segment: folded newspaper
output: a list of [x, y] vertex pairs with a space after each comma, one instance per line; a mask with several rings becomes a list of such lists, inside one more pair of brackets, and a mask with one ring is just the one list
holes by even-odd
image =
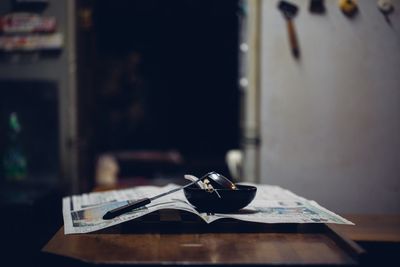
[[173, 209], [186, 211], [197, 215], [207, 223], [211, 223], [219, 219], [230, 218], [245, 221], [261, 223], [323, 223], [346, 224], [353, 224], [353, 223], [324, 208], [313, 201], [308, 200], [278, 186], [264, 185], [253, 185], [257, 187], [257, 193], [255, 198], [247, 207], [234, 213], [222, 214], [215, 213], [211, 214], [198, 212], [186, 199], [182, 190], [176, 192], [156, 200], [145, 206], [109, 220], [103, 220], [102, 217], [108, 211], [127, 204], [133, 200], [145, 197], [151, 197], [178, 187], [178, 185], [170, 184], [163, 187], [151, 186], [140, 186], [128, 189], [99, 192], [71, 196], [63, 198], [63, 210], [64, 228], [65, 234], [69, 234], [88, 233], [116, 225], [127, 221], [132, 220], [153, 212], [164, 209]]

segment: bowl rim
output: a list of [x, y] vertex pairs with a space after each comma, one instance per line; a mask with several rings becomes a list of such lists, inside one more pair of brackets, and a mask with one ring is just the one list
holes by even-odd
[[[235, 192], [236, 191], [250, 191], [257, 190], [257, 187], [252, 185], [249, 185], [235, 184], [237, 187], [238, 188], [234, 190], [230, 189], [222, 188], [224, 189], [220, 189], [218, 188], [213, 190], [228, 192], [229, 191]], [[184, 188], [184, 192], [185, 190], [194, 191], [206, 191], [206, 189], [201, 189], [203, 188], [195, 187], [194, 185], [192, 186], [191, 186]]]

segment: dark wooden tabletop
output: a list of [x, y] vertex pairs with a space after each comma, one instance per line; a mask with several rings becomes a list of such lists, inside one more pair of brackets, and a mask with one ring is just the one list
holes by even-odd
[[355, 226], [347, 225], [331, 225], [332, 228], [352, 240], [358, 242], [389, 242], [400, 243], [400, 215], [377, 215], [355, 214], [346, 214], [342, 216], [356, 224]]
[[[42, 250], [46, 254], [57, 255], [87, 263], [111, 265], [119, 264], [136, 265], [227, 265], [235, 264], [246, 265], [302, 265], [306, 264], [329, 265], [352, 265], [358, 262], [358, 256], [364, 251], [354, 243], [337, 234], [325, 225], [264, 225], [247, 223], [245, 228], [243, 222], [227, 223], [215, 223], [208, 225], [203, 222], [198, 228], [195, 223], [190, 231], [183, 230], [182, 224], [175, 224], [167, 223], [169, 231], [159, 228], [149, 231], [137, 231], [138, 227], [146, 223], [140, 222], [134, 222], [129, 226], [127, 231], [117, 227], [105, 232], [100, 232], [88, 234], [64, 235], [64, 228], [60, 229]], [[240, 227], [231, 228], [232, 224]]]
[[[109, 230], [87, 234], [64, 235], [64, 228], [60, 229], [42, 249], [43, 254], [60, 256], [82, 262], [94, 264], [117, 265], [121, 264], [132, 265], [229, 265], [233, 264], [248, 265], [303, 265], [307, 264], [328, 265], [352, 265], [358, 263], [364, 252], [355, 242], [400, 242], [400, 215], [343, 215], [347, 219], [357, 224], [353, 226], [345, 225], [281, 225], [244, 224], [241, 222], [232, 224], [216, 222], [208, 225], [203, 222], [190, 224], [178, 222], [175, 219], [171, 220], [171, 214], [160, 211], [156, 220], [151, 223], [145, 219], [136, 220], [114, 227]], [[179, 220], [187, 222], [187, 218], [179, 216]]]
[[[250, 265], [267, 264], [318, 264], [322, 265], [341, 264], [347, 265], [356, 263], [355, 258], [339, 243], [334, 240], [331, 235], [318, 231], [265, 231], [223, 232], [194, 232], [182, 233], [182, 231], [160, 232], [155, 231], [146, 233], [132, 232], [121, 232], [121, 227], [107, 232], [101, 232], [90, 234], [64, 235], [62, 227], [45, 246], [42, 250], [43, 252], [75, 259], [79, 261], [97, 264], [126, 264], [134, 265], [153, 264], [172, 265], [191, 264], [195, 265], [236, 264]], [[400, 242], [400, 216], [392, 215], [345, 215], [346, 218], [354, 222], [356, 226], [334, 225], [328, 226], [337, 232], [354, 241], [369, 242]], [[359, 248], [352, 248], [354, 253]]]
[[342, 264], [354, 263], [353, 259], [345, 253], [329, 238], [320, 234], [306, 234], [266, 233], [244, 233], [240, 234], [232, 233], [179, 234], [109, 234], [103, 235], [93, 234], [65, 236], [61, 228], [50, 242], [44, 247], [43, 251], [77, 259], [95, 264], [160, 264], [164, 265], [187, 264], [203, 265], [218, 264]]

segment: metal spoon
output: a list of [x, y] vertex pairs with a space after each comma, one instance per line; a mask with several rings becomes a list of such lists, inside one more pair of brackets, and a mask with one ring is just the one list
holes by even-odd
[[[204, 175], [202, 180], [195, 184], [201, 189], [203, 189], [207, 190], [210, 185], [209, 180], [213, 181], [217, 184], [223, 188], [212, 188], [215, 189], [229, 189], [236, 190], [237, 188], [234, 183], [232, 183], [229, 179], [222, 175], [216, 172], [210, 172], [205, 175]], [[198, 179], [196, 176], [192, 175], [185, 175], [184, 178], [190, 180], [190, 181], [194, 181]]]
[[215, 182], [223, 187], [223, 189], [228, 189], [237, 190], [237, 189], [236, 185], [227, 178], [224, 176], [218, 173], [214, 172], [210, 172], [206, 177], [207, 178], [209, 178]]
[[129, 203], [123, 206], [113, 209], [109, 211], [103, 215], [103, 219], [106, 220], [112, 219], [123, 214], [151, 203], [154, 200], [175, 192], [190, 186], [199, 182], [206, 178], [208, 174], [207, 174], [202, 177], [198, 179], [193, 181], [190, 183], [180, 187], [171, 190], [161, 194], [155, 196], [150, 198], [143, 198]]

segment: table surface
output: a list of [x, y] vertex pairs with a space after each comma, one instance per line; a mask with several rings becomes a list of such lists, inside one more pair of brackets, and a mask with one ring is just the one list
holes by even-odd
[[[239, 231], [230, 229], [223, 224], [215, 231], [209, 231], [213, 225], [219, 223], [195, 225], [195, 231], [185, 231], [179, 228], [183, 224], [175, 224], [173, 231], [159, 231], [157, 224], [149, 224], [151, 229], [156, 228], [153, 232], [129, 231], [122, 230], [128, 225], [128, 229], [139, 229], [144, 223], [139, 221], [126, 223], [105, 231], [88, 234], [64, 235], [63, 226], [41, 250], [46, 254], [58, 255], [84, 262], [96, 264], [160, 265], [211, 265], [220, 264], [227, 265], [231, 264], [254, 265], [264, 264], [283, 265], [293, 264], [300, 265], [308, 264], [329, 265], [347, 265], [356, 263], [355, 255], [364, 251], [353, 242], [400, 242], [400, 215], [349, 215], [343, 216], [355, 223], [355, 226], [343, 225], [335, 225], [323, 226], [335, 235], [331, 235], [317, 231], [275, 231], [272, 225], [262, 226], [270, 229], [266, 231], [253, 230]], [[303, 225], [293, 227], [306, 228], [315, 226]], [[159, 219], [164, 217], [161, 211]], [[356, 253], [348, 253], [346, 249]], [[340, 236], [339, 240], [332, 237]]]
[[400, 215], [377, 215], [355, 214], [346, 214], [342, 216], [356, 224], [354, 226], [350, 225], [330, 225], [334, 230], [342, 234], [348, 238], [356, 242], [400, 242]]
[[233, 264], [248, 265], [292, 265], [316, 264], [321, 265], [351, 265], [357, 262], [355, 258], [329, 236], [323, 233], [283, 233], [275, 232], [211, 233], [140, 233], [126, 234], [114, 233], [92, 234], [64, 235], [62, 227], [41, 251], [58, 255], [89, 263], [96, 264], [114, 265], [118, 264], [135, 265], [210, 265], [220, 264], [227, 265]]

